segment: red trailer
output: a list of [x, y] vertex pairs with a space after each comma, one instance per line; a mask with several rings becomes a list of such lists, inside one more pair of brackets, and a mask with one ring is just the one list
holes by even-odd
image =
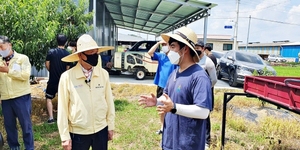
[[273, 104], [279, 107], [284, 108], [293, 112], [300, 114], [300, 77], [285, 77], [265, 76], [246, 76], [244, 83], [244, 93], [224, 93], [223, 104], [223, 111], [221, 141], [222, 146], [221, 149], [224, 149], [225, 139], [226, 116], [227, 103], [235, 96], [244, 96], [258, 98], [263, 101]]

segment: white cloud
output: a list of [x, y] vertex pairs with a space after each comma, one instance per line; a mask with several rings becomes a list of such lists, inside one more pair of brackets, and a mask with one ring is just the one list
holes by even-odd
[[288, 22], [296, 24], [300, 24], [300, 5], [296, 6], [294, 6], [290, 9], [288, 13], [288, 17], [287, 22]]

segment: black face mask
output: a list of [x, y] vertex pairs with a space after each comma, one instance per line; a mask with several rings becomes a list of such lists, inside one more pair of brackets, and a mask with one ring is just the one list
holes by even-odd
[[202, 54], [202, 52], [197, 50], [196, 51], [198, 56]]
[[85, 62], [93, 66], [96, 66], [98, 63], [98, 59], [99, 55], [97, 53], [92, 55], [86, 55], [85, 53], [81, 53], [84, 54], [87, 58], [87, 60], [82, 60]]

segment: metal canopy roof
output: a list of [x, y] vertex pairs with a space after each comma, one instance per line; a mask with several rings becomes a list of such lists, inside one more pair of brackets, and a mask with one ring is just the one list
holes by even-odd
[[105, 4], [107, 8], [117, 27], [120, 28], [151, 34], [159, 35], [160, 34], [169, 32], [193, 22], [202, 18], [210, 15], [210, 9], [218, 4], [209, 3], [201, 1], [195, 0], [102, 0]]

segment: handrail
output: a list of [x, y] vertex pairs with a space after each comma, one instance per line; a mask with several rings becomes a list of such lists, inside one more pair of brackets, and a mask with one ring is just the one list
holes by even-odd
[[284, 82], [286, 86], [290, 87], [291, 85], [293, 86], [297, 86], [300, 87], [300, 86], [296, 85], [292, 85], [291, 83], [289, 82], [296, 82], [300, 83], [300, 80], [298, 79], [285, 79]]

